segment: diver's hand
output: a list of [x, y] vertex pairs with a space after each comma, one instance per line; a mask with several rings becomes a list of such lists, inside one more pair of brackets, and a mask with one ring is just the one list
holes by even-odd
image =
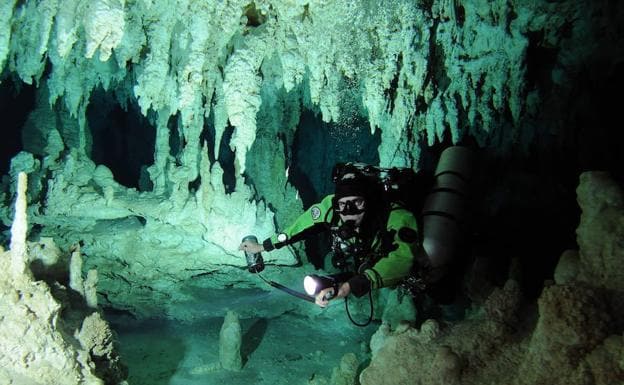
[[329, 300], [333, 298], [334, 296], [334, 288], [330, 287], [331, 288], [326, 288], [322, 290], [316, 295], [315, 299], [315, 303], [319, 306], [323, 308], [327, 306], [329, 302]]
[[246, 240], [240, 244], [239, 249], [239, 250], [252, 253], [258, 253], [264, 251], [264, 247], [260, 244], [249, 240]]
[[334, 299], [343, 298], [349, 295], [351, 290], [350, 286], [351, 285], [347, 282], [341, 284], [336, 295], [334, 295], [334, 288], [326, 288], [322, 290], [316, 295], [315, 299], [315, 303], [319, 306], [324, 308], [328, 305], [329, 301]]

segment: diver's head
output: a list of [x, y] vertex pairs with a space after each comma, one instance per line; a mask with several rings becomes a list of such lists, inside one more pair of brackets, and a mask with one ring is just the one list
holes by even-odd
[[367, 207], [367, 193], [370, 188], [362, 178], [358, 178], [355, 174], [350, 173], [344, 175], [340, 180], [336, 181], [336, 188], [334, 198], [334, 208], [343, 222], [351, 221], [358, 228], [361, 224], [365, 215]]

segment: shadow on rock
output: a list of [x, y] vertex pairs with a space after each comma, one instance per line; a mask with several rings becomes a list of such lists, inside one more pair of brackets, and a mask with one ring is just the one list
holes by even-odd
[[255, 321], [244, 334], [242, 339], [241, 354], [244, 366], [248, 360], [249, 356], [257, 349], [261, 342], [267, 330], [269, 320], [262, 318]]

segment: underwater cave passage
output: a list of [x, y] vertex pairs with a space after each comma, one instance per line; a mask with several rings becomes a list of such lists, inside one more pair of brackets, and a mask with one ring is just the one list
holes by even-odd
[[355, 116], [350, 117], [343, 122], [324, 122], [320, 115], [308, 110], [303, 112], [293, 141], [292, 158], [292, 164], [289, 176], [290, 182], [300, 191], [302, 200], [305, 208], [321, 199], [324, 195], [333, 193], [333, 183], [331, 179], [331, 174], [335, 164], [341, 162], [360, 162], [374, 165], [379, 164], [378, 148], [381, 142], [381, 130], [377, 129], [375, 134], [371, 134], [370, 125], [367, 119]]
[[87, 118], [92, 137], [91, 158], [97, 164], [102, 164], [108, 167], [112, 172], [116, 181], [127, 187], [142, 190], [147, 190], [151, 188], [145, 169], [154, 162], [155, 129], [145, 117], [141, 115], [139, 107], [134, 103], [128, 103], [127, 111], [117, 102], [112, 93], [99, 89], [93, 92], [87, 111]]
[[21, 130], [29, 114], [33, 110], [35, 103], [35, 86], [14, 82], [11, 78], [3, 79], [0, 88], [0, 113], [2, 117], [2, 140], [0, 140], [0, 173], [3, 175], [7, 174], [10, 168], [10, 162], [13, 157], [23, 149], [21, 138]]

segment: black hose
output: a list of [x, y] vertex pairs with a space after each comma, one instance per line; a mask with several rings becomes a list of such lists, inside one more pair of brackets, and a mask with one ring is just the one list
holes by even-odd
[[357, 326], [362, 327], [368, 326], [371, 322], [373, 318], [374, 314], [373, 313], [373, 309], [372, 290], [369, 290], [369, 298], [370, 312], [368, 320], [366, 322], [361, 324], [355, 321], [352, 317], [349, 310], [348, 303], [348, 297], [349, 296], [345, 297], [345, 307], [348, 317], [353, 324]]
[[280, 290], [286, 293], [309, 302], [315, 303], [315, 298], [309, 296], [305, 294], [289, 288], [276, 282], [265, 279], [262, 275], [258, 274], [257, 274], [261, 279], [271, 286]]
[[[315, 303], [315, 298], [308, 295], [289, 288], [283, 285], [276, 282], [265, 279], [262, 275], [258, 273], [256, 275], [269, 285], [291, 295], [309, 302]], [[354, 320], [351, 315], [348, 306], [348, 297], [345, 297], [345, 307], [348, 317], [353, 324], [357, 326], [362, 327], [368, 326], [371, 322], [373, 318], [374, 312], [372, 296], [372, 291], [369, 291], [369, 298], [370, 312], [368, 320], [364, 323], [359, 323]]]

